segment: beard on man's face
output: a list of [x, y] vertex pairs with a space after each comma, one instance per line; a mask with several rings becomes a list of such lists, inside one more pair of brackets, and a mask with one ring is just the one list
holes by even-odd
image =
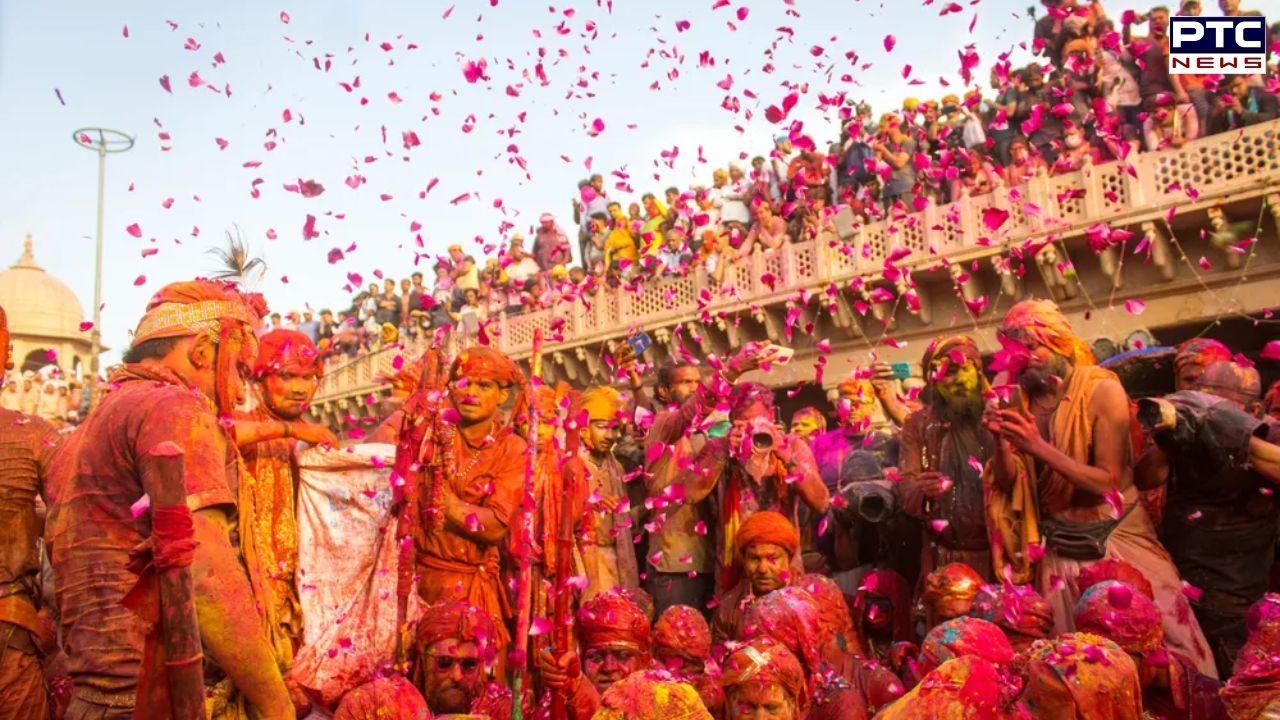
[[1033, 361], [1024, 368], [1018, 378], [1018, 384], [1028, 396], [1041, 395], [1052, 392], [1057, 389], [1068, 373], [1070, 365], [1066, 358], [1055, 354], [1049, 359], [1042, 362]]

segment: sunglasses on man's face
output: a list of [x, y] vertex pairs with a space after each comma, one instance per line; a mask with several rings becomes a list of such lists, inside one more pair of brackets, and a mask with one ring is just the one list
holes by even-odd
[[456, 663], [464, 673], [470, 673], [475, 671], [479, 666], [479, 660], [476, 658], [458, 658], [450, 656], [433, 656], [436, 668], [441, 671], [450, 671]]

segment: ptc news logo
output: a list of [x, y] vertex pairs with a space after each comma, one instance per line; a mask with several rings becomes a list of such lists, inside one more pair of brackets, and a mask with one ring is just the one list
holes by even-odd
[[1253, 74], [1266, 72], [1268, 37], [1266, 21], [1262, 16], [1220, 17], [1173, 16], [1169, 18], [1169, 74]]

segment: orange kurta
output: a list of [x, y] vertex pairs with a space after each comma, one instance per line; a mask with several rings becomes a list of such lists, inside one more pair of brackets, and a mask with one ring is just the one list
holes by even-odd
[[[273, 603], [274, 621], [291, 646], [290, 658], [302, 640], [302, 621], [296, 582], [298, 551], [296, 504], [297, 474], [294, 459], [295, 439], [275, 439], [252, 444], [242, 448], [241, 452], [250, 477], [249, 484], [253, 497], [255, 513], [252, 523], [259, 559]], [[276, 419], [263, 410], [249, 417], [254, 420]]]
[[[460, 600], [468, 602], [489, 613], [498, 620], [499, 658], [503, 655], [511, 640], [504, 623], [513, 617], [513, 608], [502, 578], [499, 545], [482, 545], [442, 524], [428, 534], [420, 523], [415, 533], [416, 560], [420, 592], [426, 603]], [[446, 478], [446, 490], [464, 502], [490, 510], [499, 522], [509, 526], [522, 500], [526, 442], [504, 427], [489, 444], [473, 448], [459, 433], [454, 436], [453, 456], [458, 468]]]

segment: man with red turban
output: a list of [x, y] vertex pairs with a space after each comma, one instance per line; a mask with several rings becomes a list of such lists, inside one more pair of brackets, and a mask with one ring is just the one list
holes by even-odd
[[1093, 355], [1052, 301], [1026, 300], [1012, 306], [999, 331], [1002, 365], [1025, 399], [1025, 409], [1010, 390], [999, 408], [990, 408], [984, 420], [997, 438], [997, 449], [985, 468], [990, 491], [987, 505], [992, 528], [1005, 528], [995, 549], [998, 568], [1010, 563], [1018, 577], [1029, 569], [1043, 538], [1043, 556], [1035, 564], [1036, 588], [1053, 605], [1057, 631], [1070, 631], [1081, 569], [1109, 557], [1127, 560], [1150, 578], [1164, 619], [1168, 645], [1192, 658], [1204, 674], [1216, 674], [1206, 641], [1182, 591], [1180, 578], [1139, 499], [1133, 479], [1128, 396], [1115, 374], [1094, 364]]
[[431, 720], [431, 712], [418, 690], [402, 676], [395, 674], [373, 680], [360, 686], [344, 695], [333, 716], [333, 720]]
[[1051, 637], [1054, 623], [1052, 609], [1046, 601], [1028, 585], [1013, 585], [1008, 583], [1000, 585], [987, 585], [981, 589], [973, 604], [972, 615], [994, 623], [1002, 629], [1015, 650], [1021, 652], [1037, 640]]
[[295, 579], [298, 549], [295, 499], [298, 477], [294, 454], [297, 443], [337, 445], [337, 439], [327, 427], [301, 420], [317, 388], [323, 369], [318, 351], [308, 336], [293, 330], [275, 329], [261, 336], [251, 385], [254, 409], [236, 414], [235, 436], [249, 474], [254, 480], [241, 490], [252, 495], [255, 514], [249, 532], [253, 532], [261, 566], [266, 570], [282, 649], [290, 659], [302, 639], [302, 623]]
[[515, 395], [512, 417], [523, 417], [525, 379], [517, 366], [504, 354], [486, 346], [467, 348], [454, 359], [439, 387], [434, 378], [421, 385], [407, 402], [398, 441], [396, 468], [423, 474], [413, 531], [420, 594], [427, 603], [464, 600], [495, 618], [498, 669], [501, 673], [510, 639], [504, 623], [515, 615], [503, 583], [499, 547], [507, 540], [510, 525], [523, 498], [526, 443], [503, 418], [502, 407]]
[[564, 693], [568, 699], [567, 706], [571, 720], [588, 720], [599, 706], [601, 697], [609, 687], [636, 671], [650, 667], [651, 623], [645, 611], [623, 590], [613, 590], [593, 597], [582, 604], [577, 613], [575, 627], [579, 649], [556, 659], [547, 650], [539, 656], [538, 663], [546, 687]]
[[1205, 370], [1215, 362], [1232, 360], [1233, 354], [1227, 346], [1220, 341], [1208, 338], [1194, 338], [1183, 343], [1179, 346], [1174, 359], [1175, 389], [1180, 391], [1197, 389], [1196, 384]]
[[[235, 491], [243, 487], [239, 453], [221, 417], [228, 418], [245, 393], [238, 367], [252, 367], [257, 352], [256, 329], [265, 308], [259, 296], [241, 294], [232, 284], [207, 280], [169, 284], [153, 296], [103, 400], [64, 446], [50, 490], [50, 511], [46, 534], [56, 578], [63, 644], [74, 686], [68, 717], [125, 718], [136, 710], [140, 717], [161, 717], [167, 680], [157, 634], [156, 572], [189, 566], [204, 655], [226, 679], [211, 690], [211, 717], [293, 718], [295, 712], [279, 668], [283, 660], [267, 638], [275, 626], [264, 569], [259, 565], [254, 536], [235, 524], [237, 515], [252, 517], [252, 498]], [[166, 487], [164, 465], [180, 449], [183, 488]], [[175, 494], [186, 497], [186, 504], [160, 506], [152, 499]], [[144, 565], [141, 547], [150, 549], [150, 563], [139, 578], [130, 568]], [[138, 614], [124, 606], [127, 594]]]
[[[860, 636], [865, 644], [868, 657], [896, 670], [896, 664], [892, 662], [894, 646], [901, 643], [913, 643], [916, 639], [912, 627], [911, 591], [905, 579], [898, 573], [890, 569], [875, 569], [866, 574], [855, 596], [852, 609], [854, 621]], [[913, 649], [908, 655], [914, 657], [915, 653]]]
[[[42, 633], [52, 639], [50, 623], [39, 618], [41, 560], [37, 542], [41, 532], [41, 520], [37, 513], [37, 496], [51, 475], [54, 454], [59, 440], [56, 429], [43, 419], [14, 410], [0, 408], [0, 516], [6, 519], [0, 523], [0, 638], [7, 638], [0, 646], [0, 708], [11, 709], [15, 715], [0, 711], [0, 716], [17, 720], [45, 720], [48, 705], [39, 654]], [[4, 386], [4, 374], [10, 368], [10, 339], [5, 311], [0, 306], [0, 386]]]
[[808, 682], [804, 669], [797, 657], [783, 644], [765, 635], [738, 646], [725, 660], [721, 682], [725, 694], [728, 720], [752, 720], [763, 716], [775, 720], [799, 720], [805, 717], [809, 699]]
[[922, 643], [919, 666], [919, 672], [924, 673], [930, 672], [946, 661], [957, 657], [976, 656], [991, 662], [998, 667], [1008, 666], [1016, 653], [1002, 630], [993, 623], [975, 617], [958, 617], [946, 621], [931, 629]]
[[1164, 720], [1226, 720], [1227, 716], [1219, 696], [1220, 683], [1199, 673], [1192, 662], [1182, 654], [1167, 650], [1164, 645], [1161, 613], [1152, 600], [1131, 586], [1115, 581], [1106, 581], [1087, 589], [1076, 603], [1075, 623], [1078, 630], [1108, 638], [1130, 655], [1138, 669], [1143, 692], [1143, 703], [1146, 713]]
[[499, 636], [497, 625], [488, 613], [467, 602], [454, 601], [440, 603], [427, 607], [417, 629], [415, 682], [433, 715], [477, 713], [500, 719], [511, 715], [512, 696], [493, 675], [498, 660]]
[[1221, 690], [1221, 697], [1232, 720], [1266, 720], [1280, 716], [1280, 595], [1269, 593], [1251, 607], [1246, 617], [1247, 641], [1236, 658], [1232, 676]]
[[786, 517], [773, 511], [761, 511], [752, 515], [739, 527], [733, 542], [736, 552], [734, 561], [725, 571], [725, 584], [728, 589], [720, 596], [711, 624], [713, 641], [717, 643], [739, 639], [743, 612], [757, 598], [798, 581], [801, 577], [794, 566], [800, 547], [800, 539], [796, 526]]
[[948, 660], [928, 674], [899, 700], [876, 716], [876, 720], [917, 720], [921, 719], [954, 720], [1029, 720], [1040, 717], [1059, 717], [1046, 715], [1034, 715], [1018, 697], [1022, 685], [1013, 681], [1005, 670], [997, 664], [978, 656], [966, 655]]
[[755, 600], [747, 609], [743, 619], [742, 634], [744, 641], [766, 636], [785, 645], [800, 661], [809, 679], [810, 698], [807, 719], [812, 720], [863, 720], [871, 715], [863, 688], [874, 680], [864, 675], [849, 662], [836, 666], [827, 664], [822, 650], [831, 641], [824, 634], [815, 600], [808, 592], [797, 586], [781, 588]]
[[697, 691], [707, 709], [716, 717], [720, 717], [724, 706], [724, 698], [720, 686], [707, 674], [707, 666], [711, 653], [711, 636], [709, 624], [698, 610], [685, 605], [673, 605], [665, 610], [653, 627], [652, 642], [652, 655], [655, 665], [692, 685]]

